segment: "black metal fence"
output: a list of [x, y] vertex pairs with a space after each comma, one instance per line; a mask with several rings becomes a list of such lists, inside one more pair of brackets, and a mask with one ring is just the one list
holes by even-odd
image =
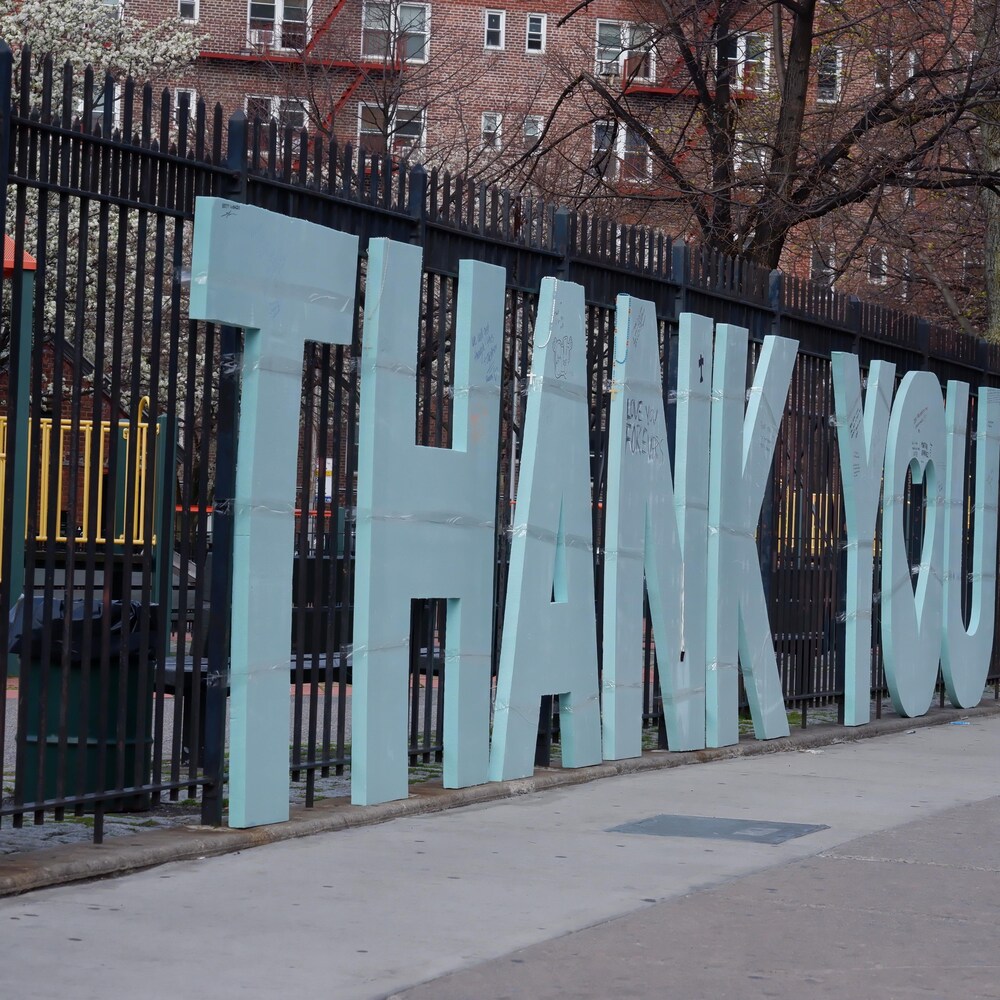
[[[453, 324], [459, 259], [473, 258], [503, 265], [508, 275], [497, 496], [496, 636], [501, 632], [509, 537], [531, 350], [531, 331], [540, 278], [552, 274], [584, 285], [587, 305], [595, 560], [601, 601], [607, 429], [615, 296], [624, 291], [657, 303], [668, 423], [674, 415], [676, 317], [689, 310], [748, 327], [755, 344], [774, 331], [801, 343], [759, 531], [761, 563], [787, 706], [802, 724], [819, 708], [829, 717], [843, 700], [841, 650], [843, 525], [829, 359], [831, 349], [895, 361], [899, 377], [914, 367], [977, 384], [1000, 384], [1000, 353], [957, 334], [716, 254], [699, 251], [654, 231], [572, 213], [517, 194], [339, 147], [321, 137], [198, 106], [171, 107], [170, 96], [126, 82], [118, 113], [108, 101], [94, 114], [94, 77], [22, 60], [14, 87], [11, 54], [0, 52], [0, 189], [10, 253], [1, 290], [4, 350], [0, 650], [22, 633], [19, 656], [0, 659], [9, 710], [0, 720], [0, 743], [16, 751], [5, 763], [1, 815], [20, 823], [92, 808], [99, 840], [105, 811], [199, 797], [205, 822], [222, 820], [228, 663], [228, 588], [240, 332], [187, 320], [187, 286], [194, 198], [224, 196], [359, 235], [362, 256], [371, 237], [419, 243], [424, 253], [416, 423], [419, 443], [448, 446]], [[290, 768], [310, 806], [319, 781], [349, 769], [352, 598], [360, 324], [350, 346], [309, 345], [304, 357], [292, 633], [289, 637]], [[433, 764], [442, 751], [442, 608], [414, 601], [411, 636], [410, 761]], [[647, 616], [645, 722], [663, 743], [658, 684]], [[549, 763], [553, 712], [542, 706], [538, 763]], [[872, 691], [878, 715], [885, 690], [877, 647]], [[914, 490], [911, 537], [919, 545], [921, 497]], [[7, 623], [22, 591], [21, 623]], [[1000, 686], [1000, 662], [995, 658], [990, 681]]]

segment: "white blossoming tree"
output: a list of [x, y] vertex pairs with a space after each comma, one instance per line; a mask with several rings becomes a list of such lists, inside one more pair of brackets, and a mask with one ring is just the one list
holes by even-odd
[[[74, 128], [102, 128], [109, 120], [117, 130], [123, 121], [124, 81], [130, 76], [136, 81], [137, 96], [144, 82], [164, 81], [196, 58], [201, 38], [179, 19], [169, 19], [151, 27], [131, 16], [125, 4], [103, 0], [0, 0], [0, 34], [14, 51], [14, 98], [24, 109], [69, 121]], [[125, 280], [124, 314], [118, 316], [117, 333], [126, 334], [137, 311], [144, 324], [153, 308], [151, 272], [159, 264], [147, 254], [144, 264], [136, 249], [136, 211], [116, 210], [110, 238], [100, 239], [100, 211], [83, 199], [30, 187], [24, 193], [25, 249], [34, 256], [44, 255], [50, 263], [44, 287], [44, 325], [47, 338], [66, 337], [91, 361], [93, 321], [99, 302], [98, 264], [110, 277], [103, 296], [110, 314], [107, 288], [114, 288], [116, 269]], [[18, 207], [13, 187], [8, 194], [6, 232], [14, 234]], [[18, 85], [24, 58], [30, 58], [29, 93], [19, 94]], [[63, 72], [72, 66], [71, 106], [63, 107]], [[53, 77], [48, 106], [44, 103], [43, 84], [48, 62]], [[84, 95], [85, 69], [93, 68], [93, 91]], [[129, 378], [123, 378], [121, 404], [127, 409]], [[60, 252], [65, 254], [64, 272], [57, 277], [55, 263]], [[7, 364], [7, 336], [3, 337], [1, 364]], [[149, 367], [145, 352], [134, 360], [145, 369]], [[74, 320], [80, 328], [82, 316], [83, 335], [71, 333]], [[85, 108], [91, 112], [91, 122], [79, 121]], [[143, 390], [159, 391], [142, 378]], [[160, 305], [170, 297], [168, 281]], [[113, 86], [105, 86], [109, 75]], [[124, 243], [117, 238], [124, 231]]]
[[200, 39], [185, 23], [177, 19], [167, 19], [156, 25], [146, 24], [129, 15], [128, 5], [106, 0], [0, 0], [0, 22], [4, 38], [18, 54], [26, 44], [30, 46], [36, 66], [48, 55], [57, 67], [68, 61], [80, 69], [90, 64], [100, 75], [109, 71], [119, 82], [129, 74], [138, 80], [154, 79], [188, 64], [196, 57]]

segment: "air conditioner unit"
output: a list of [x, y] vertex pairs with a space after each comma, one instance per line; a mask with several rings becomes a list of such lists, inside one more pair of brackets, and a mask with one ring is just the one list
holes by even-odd
[[597, 75], [606, 79], [617, 78], [620, 74], [620, 64], [618, 59], [610, 59], [608, 60], [598, 60], [597, 65]]
[[248, 42], [250, 47], [258, 49], [266, 49], [272, 47], [274, 42], [275, 33], [273, 29], [250, 29], [248, 33]]

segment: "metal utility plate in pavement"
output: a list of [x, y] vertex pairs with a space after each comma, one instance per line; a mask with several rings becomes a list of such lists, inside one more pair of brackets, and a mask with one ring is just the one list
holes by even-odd
[[825, 825], [821, 825], [710, 817], [662, 814], [612, 828], [606, 832], [615, 832], [670, 837], [681, 837], [741, 841], [774, 845], [829, 828]]

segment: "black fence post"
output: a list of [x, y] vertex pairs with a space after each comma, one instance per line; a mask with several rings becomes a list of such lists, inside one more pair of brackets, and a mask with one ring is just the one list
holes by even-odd
[[665, 348], [667, 352], [664, 403], [669, 457], [673, 468], [676, 445], [676, 396], [678, 373], [677, 369], [678, 361], [679, 316], [688, 309], [689, 246], [683, 242], [678, 242], [671, 245], [670, 281], [678, 286], [672, 305], [673, 309], [665, 340]]
[[[8, 622], [11, 602], [16, 601], [19, 582], [23, 583], [24, 549], [23, 503], [17, 504], [18, 491], [25, 488], [18, 480], [19, 466], [27, 468], [25, 458], [18, 453], [22, 430], [17, 416], [25, 407], [18, 387], [25, 382], [21, 375], [31, 358], [22, 356], [19, 332], [19, 314], [30, 302], [25, 303], [21, 294], [20, 309], [14, 309], [19, 290], [12, 280], [10, 290], [8, 384], [8, 422], [3, 503], [0, 513], [3, 543], [0, 549], [0, 577], [5, 583], [0, 601], [0, 650], [4, 651], [0, 664], [0, 683], [5, 690], [12, 658], [5, 653], [8, 648]], [[0, 39], [0, 219], [5, 220], [11, 160], [11, 127], [13, 55], [9, 46]], [[5, 745], [6, 712], [0, 719], [0, 747]], [[19, 518], [14, 513], [20, 508], [23, 515]], [[14, 272], [18, 275], [18, 263], [15, 259]]]
[[407, 197], [407, 213], [413, 222], [414, 230], [410, 242], [415, 245], [424, 246], [425, 242], [427, 211], [426, 201], [427, 181], [426, 169], [422, 165], [418, 164], [409, 170]]
[[[772, 593], [775, 540], [775, 477], [772, 458], [772, 472], [768, 479], [763, 499], [758, 535], [759, 562], [766, 605], [770, 610]], [[769, 280], [769, 301], [772, 313], [771, 334], [778, 336], [782, 335], [783, 275], [777, 271], [772, 271]], [[803, 704], [803, 718], [806, 711]]]
[[918, 348], [922, 356], [922, 369], [927, 370], [930, 358], [931, 324], [924, 318], [917, 319], [917, 334]]
[[570, 251], [571, 223], [571, 212], [565, 208], [559, 208], [554, 212], [552, 241], [554, 250], [559, 257], [559, 262], [556, 267], [556, 277], [560, 280], [569, 280], [572, 263]]
[[[240, 330], [223, 325], [220, 329], [220, 360], [215, 480], [212, 531], [212, 566], [207, 654], [208, 663], [205, 707], [205, 775], [207, 779], [202, 800], [202, 822], [207, 825], [221, 825], [223, 816], [223, 789], [225, 778], [225, 733], [230, 671], [232, 574], [236, 467], [239, 410], [241, 355]], [[226, 166], [230, 172], [221, 192], [224, 197], [244, 203], [247, 199], [247, 119], [242, 111], [229, 118]]]

